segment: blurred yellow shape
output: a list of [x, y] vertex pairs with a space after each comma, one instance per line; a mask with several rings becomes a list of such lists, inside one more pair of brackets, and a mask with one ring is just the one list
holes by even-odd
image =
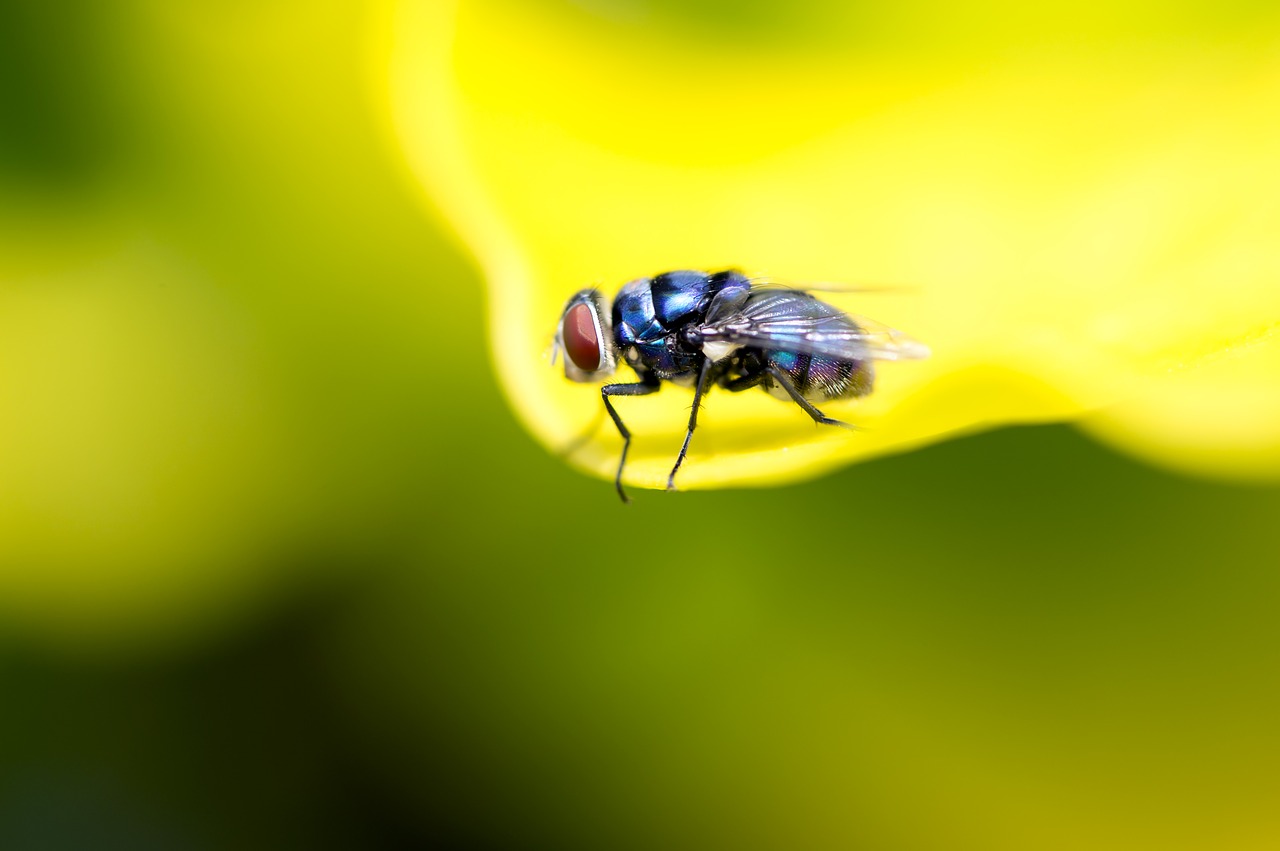
[[278, 415], [251, 345], [247, 318], [181, 257], [141, 235], [111, 253], [74, 261], [32, 277], [7, 281], [0, 296], [0, 494], [0, 621], [53, 623], [64, 639], [78, 640], [136, 618], [176, 633], [242, 601], [240, 587], [266, 585], [260, 549], [293, 515], [279, 477], [263, 476], [263, 468], [279, 468], [291, 437], [275, 427]]
[[[866, 427], [855, 435], [815, 428], [803, 412], [760, 394], [711, 393], [680, 484], [687, 487], [784, 481], [862, 458], [1006, 423], [1083, 419], [1094, 433], [1155, 461], [1214, 474], [1280, 475], [1280, 142], [1280, 61], [1255, 21], [1230, 22], [1195, 40], [1204, 22], [1187, 10], [1146, 34], [1147, 7], [1075, 13], [1061, 37], [1052, 11], [964, 21], [946, 39], [888, 26], [883, 41], [826, 34], [812, 50], [794, 39], [704, 38], [552, 4], [477, 0], [457, 4], [400, 2], [385, 22], [379, 60], [391, 65], [390, 120], [416, 176], [484, 265], [490, 285], [491, 342], [503, 386], [526, 425], [550, 448], [564, 447], [596, 418], [601, 400], [593, 388], [569, 384], [545, 355], [564, 299], [581, 287], [597, 284], [611, 294], [626, 280], [674, 268], [738, 267], [784, 281], [906, 285], [900, 292], [832, 298], [842, 307], [906, 331], [934, 349], [927, 362], [884, 366], [870, 399], [832, 406], [829, 413]], [[691, 394], [672, 388], [618, 409], [636, 434], [627, 480], [662, 487], [683, 431]], [[608, 424], [571, 460], [602, 476], [612, 475], [621, 441]]]
[[400, 521], [395, 507], [413, 502], [423, 474], [406, 472], [425, 459], [427, 411], [403, 386], [421, 386], [418, 312], [428, 297], [405, 267], [430, 267], [456, 276], [457, 265], [406, 203], [366, 108], [364, 6], [357, 3], [190, 4], [126, 0], [85, 16], [19, 3], [16, 31], [0, 28], [0, 42], [34, 46], [9, 58], [18, 100], [0, 92], [0, 138], [0, 633], [30, 636], [75, 654], [168, 653], [261, 616], [272, 603], [370, 560]]

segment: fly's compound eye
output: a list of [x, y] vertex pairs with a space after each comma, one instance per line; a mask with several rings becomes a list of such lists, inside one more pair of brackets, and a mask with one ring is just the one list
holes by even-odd
[[562, 316], [557, 336], [557, 345], [565, 354], [565, 374], [569, 379], [580, 382], [590, 382], [604, 379], [615, 371], [615, 359], [611, 337], [612, 333], [608, 301], [597, 290], [583, 290], [570, 300]]
[[595, 372], [599, 367], [602, 355], [598, 329], [591, 307], [586, 303], [578, 303], [569, 308], [563, 317], [562, 332], [563, 343], [567, 355], [578, 368], [584, 371]]

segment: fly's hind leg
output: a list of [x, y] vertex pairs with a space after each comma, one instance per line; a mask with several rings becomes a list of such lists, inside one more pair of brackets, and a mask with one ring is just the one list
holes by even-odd
[[761, 372], [756, 372], [742, 375], [736, 378], [726, 380], [722, 379], [719, 383], [720, 386], [731, 392], [740, 392], [758, 386], [762, 382], [765, 377], [765, 373]]
[[669, 476], [667, 487], [669, 491], [675, 489], [674, 481], [677, 473], [686, 456], [693, 432], [696, 427], [698, 413], [711, 369], [712, 363], [709, 358], [703, 357], [700, 366], [691, 413], [685, 437], [674, 466]]
[[818, 424], [837, 426], [856, 431], [856, 427], [848, 423], [828, 417], [800, 394], [787, 372], [771, 362], [767, 368], [768, 373], [807, 414]]
[[610, 384], [601, 388], [601, 394], [606, 409], [624, 440], [623, 448], [615, 479], [615, 486], [620, 497], [625, 504], [630, 502], [622, 484], [622, 476], [631, 440], [631, 434], [615, 410], [610, 400], [611, 396], [639, 396], [648, 395], [658, 391], [661, 382], [656, 378], [647, 378], [642, 382], [626, 384]]

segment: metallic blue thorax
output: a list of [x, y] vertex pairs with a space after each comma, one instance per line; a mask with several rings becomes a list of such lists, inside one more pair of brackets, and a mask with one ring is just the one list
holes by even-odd
[[651, 371], [666, 380], [691, 376], [699, 365], [699, 351], [682, 343], [677, 332], [685, 326], [703, 319], [713, 298], [723, 290], [746, 291], [750, 286], [749, 280], [739, 272], [731, 271], [709, 274], [697, 271], [673, 271], [653, 277], [631, 281], [620, 290], [613, 304], [613, 327], [615, 342], [631, 366], [639, 372]]

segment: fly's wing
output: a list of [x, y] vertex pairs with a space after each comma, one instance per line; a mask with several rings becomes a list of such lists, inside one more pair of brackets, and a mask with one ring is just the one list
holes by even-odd
[[916, 285], [884, 283], [853, 284], [830, 282], [805, 282], [801, 287], [793, 283], [785, 283], [767, 278], [751, 278], [751, 290], [769, 290], [796, 293], [875, 294], [894, 294], [915, 293], [919, 291]]
[[695, 329], [705, 342], [722, 343], [807, 354], [842, 360], [895, 360], [927, 357], [929, 348], [900, 332], [876, 322], [847, 314], [802, 291], [770, 288], [753, 288], [749, 297], [734, 304], [711, 305], [706, 321]]

